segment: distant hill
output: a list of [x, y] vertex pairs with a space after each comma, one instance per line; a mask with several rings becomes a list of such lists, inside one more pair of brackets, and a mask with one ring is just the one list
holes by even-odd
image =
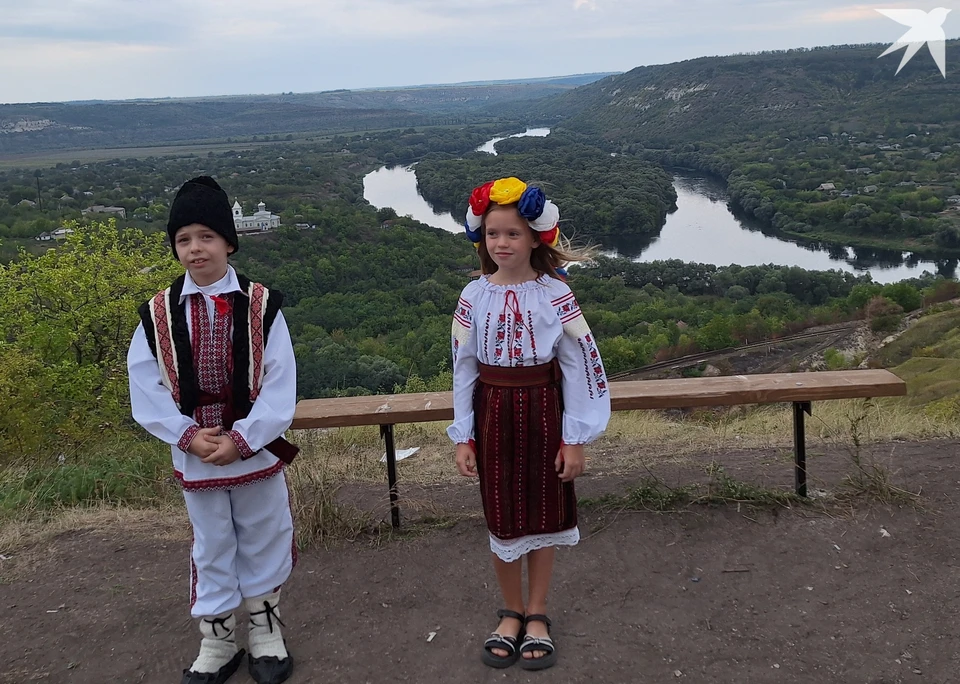
[[492, 120], [488, 107], [512, 101], [535, 99], [566, 92], [608, 74], [577, 75], [491, 83], [418, 86], [406, 88], [357, 90], [220, 97], [0, 105], [0, 157], [44, 150], [157, 145], [167, 143], [303, 133], [330, 133], [436, 124], [467, 123]]
[[926, 49], [919, 52], [899, 74], [895, 74], [903, 51], [878, 59], [886, 45], [862, 45], [803, 49], [694, 59], [671, 64], [639, 67], [540, 101], [505, 105], [497, 110], [505, 116], [523, 116], [529, 120], [559, 124], [582, 133], [599, 135], [610, 140], [637, 142], [654, 145], [727, 140], [782, 130], [789, 135], [817, 134], [837, 130], [853, 130], [890, 121], [933, 124], [956, 122], [960, 116], [960, 40], [947, 41], [947, 78], [943, 79]]

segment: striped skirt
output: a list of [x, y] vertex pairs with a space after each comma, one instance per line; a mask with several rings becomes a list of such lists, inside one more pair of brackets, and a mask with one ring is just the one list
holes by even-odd
[[474, 397], [477, 464], [484, 514], [490, 534], [501, 540], [513, 540], [530, 535], [554, 534], [577, 527], [576, 497], [573, 482], [562, 483], [556, 470], [556, 459], [561, 445], [563, 406], [559, 363], [555, 362], [529, 367], [503, 367], [481, 364], [479, 379]]

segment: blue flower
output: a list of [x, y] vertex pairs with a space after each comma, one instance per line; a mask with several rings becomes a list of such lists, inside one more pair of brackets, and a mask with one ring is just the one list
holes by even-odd
[[533, 221], [540, 217], [543, 211], [544, 205], [546, 200], [544, 192], [539, 187], [528, 187], [521, 196], [517, 207], [521, 216], [528, 221]]
[[471, 231], [468, 224], [465, 223], [464, 226], [466, 235], [471, 242], [476, 243], [481, 242], [482, 235], [480, 230], [475, 231]]

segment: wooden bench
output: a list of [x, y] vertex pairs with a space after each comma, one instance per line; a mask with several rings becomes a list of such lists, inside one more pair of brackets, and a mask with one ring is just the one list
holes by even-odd
[[[782, 403], [792, 403], [794, 422], [795, 487], [798, 496], [807, 496], [804, 413], [810, 415], [813, 401], [906, 395], [906, 383], [886, 369], [834, 371], [640, 381], [610, 382], [612, 411]], [[386, 449], [389, 493], [393, 527], [399, 527], [400, 519], [393, 426], [397, 424], [453, 420], [452, 392], [430, 393], [404, 394], [303, 400], [298, 403], [291, 430], [303, 429], [379, 425]]]

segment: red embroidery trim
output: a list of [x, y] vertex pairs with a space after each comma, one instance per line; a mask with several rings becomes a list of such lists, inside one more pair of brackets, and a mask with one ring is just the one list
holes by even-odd
[[277, 474], [284, 468], [285, 464], [278, 460], [276, 464], [268, 468], [241, 476], [230, 478], [209, 479], [186, 482], [182, 473], [175, 469], [173, 474], [185, 491], [208, 491], [230, 489], [255, 483], [269, 478]]
[[154, 295], [154, 316], [155, 338], [157, 342], [157, 346], [161, 359], [171, 383], [171, 396], [179, 408], [180, 402], [180, 390], [177, 370], [173, 355], [173, 345], [172, 334], [168, 324], [168, 313], [166, 303], [166, 298], [169, 293], [169, 289]]
[[197, 593], [198, 575], [196, 565], [193, 556], [193, 547], [194, 541], [192, 538], [190, 556], [191, 576], [190, 607], [193, 608], [197, 600]]
[[225, 435], [231, 438], [244, 461], [256, 454], [237, 430], [230, 430], [224, 433]]
[[253, 373], [253, 381], [250, 388], [250, 402], [255, 401], [259, 395], [260, 387], [259, 380], [263, 362], [264, 345], [263, 324], [263, 309], [267, 293], [263, 285], [258, 283], [253, 283], [250, 298], [249, 316], [250, 328], [250, 350]]
[[[230, 333], [232, 322], [231, 316], [215, 309], [214, 322], [210, 322], [204, 294], [196, 293], [191, 296], [192, 345], [198, 386], [201, 391], [218, 397], [228, 395], [225, 391], [232, 378], [232, 359]], [[207, 405], [198, 406], [195, 413], [198, 423], [203, 427], [214, 427], [223, 425], [225, 403], [221, 401]]]
[[200, 429], [199, 425], [194, 424], [186, 429], [177, 444], [177, 447], [186, 454], [192, 441]]

